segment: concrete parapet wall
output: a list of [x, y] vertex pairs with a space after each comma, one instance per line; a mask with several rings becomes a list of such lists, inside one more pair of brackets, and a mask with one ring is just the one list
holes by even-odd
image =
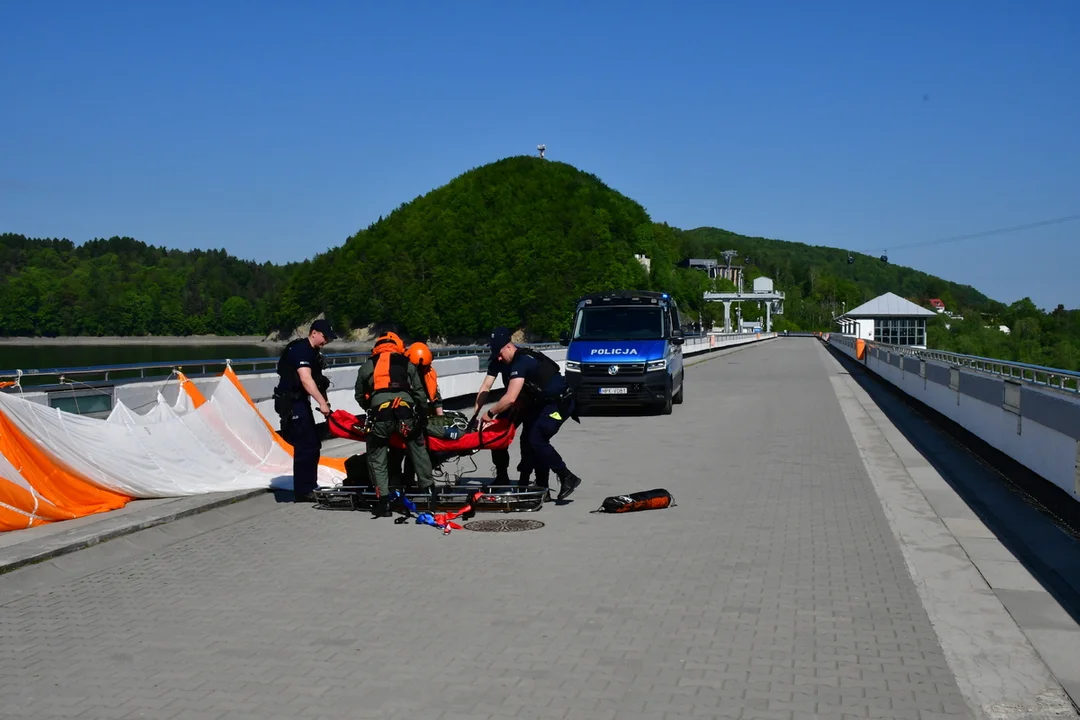
[[[445, 399], [450, 400], [475, 395], [486, 376], [487, 358], [475, 354], [434, 359], [433, 365], [438, 373], [440, 389]], [[148, 381], [124, 381], [114, 386], [96, 389], [97, 393], [111, 393], [114, 401], [120, 401], [136, 412], [144, 413], [154, 406], [159, 391], [170, 404], [176, 402], [179, 384], [175, 378]], [[329, 367], [325, 373], [331, 382], [328, 400], [334, 409], [343, 409], [354, 414], [360, 414], [360, 409], [353, 396], [359, 365]], [[695, 356], [722, 348], [762, 341], [776, 337], [776, 333], [734, 334], [712, 334], [687, 338], [683, 345], [684, 356]], [[242, 384], [262, 414], [276, 426], [276, 417], [272, 397], [278, 378], [275, 372], [239, 373]], [[190, 379], [207, 398], [211, 398], [220, 378], [213, 376]], [[565, 370], [566, 348], [556, 348], [543, 351]], [[48, 394], [43, 392], [25, 392], [24, 398], [44, 404], [48, 404]], [[502, 388], [502, 382], [498, 379], [494, 389]]]
[[827, 340], [828, 345], [861, 363], [870, 371], [941, 414], [1066, 492], [1075, 500], [1080, 500], [1080, 398], [1055, 390], [912, 356], [903, 356], [866, 342], [859, 361], [858, 343], [864, 343], [854, 337], [831, 334]]

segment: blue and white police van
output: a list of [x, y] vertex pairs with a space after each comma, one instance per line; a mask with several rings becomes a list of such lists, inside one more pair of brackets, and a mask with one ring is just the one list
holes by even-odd
[[582, 409], [603, 406], [650, 406], [665, 414], [672, 413], [672, 405], [682, 403], [684, 393], [683, 336], [679, 314], [675, 301], [668, 293], [621, 290], [586, 295], [577, 301], [571, 332], [562, 334], [561, 344], [567, 347], [565, 376], [576, 392], [577, 405]]

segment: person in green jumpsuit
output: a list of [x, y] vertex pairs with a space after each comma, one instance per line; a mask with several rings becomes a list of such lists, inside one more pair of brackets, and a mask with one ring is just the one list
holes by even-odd
[[377, 339], [371, 355], [359, 369], [353, 396], [367, 415], [366, 445], [368, 465], [371, 477], [378, 490], [378, 500], [374, 512], [376, 517], [392, 517], [389, 505], [389, 440], [394, 433], [398, 433], [404, 438], [414, 468], [419, 489], [429, 494], [433, 510], [438, 500], [430, 457], [425, 443], [424, 426], [429, 410], [429, 403], [424, 383], [416, 367], [404, 353], [404, 344], [395, 333], [387, 333]]

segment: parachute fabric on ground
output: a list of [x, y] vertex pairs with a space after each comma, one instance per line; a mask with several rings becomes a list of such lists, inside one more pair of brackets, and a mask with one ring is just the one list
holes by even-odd
[[0, 454], [0, 530], [7, 530], [29, 527], [47, 522], [47, 518], [37, 514], [40, 510], [41, 499], [35, 495], [32, 487], [4, 455]]
[[106, 420], [110, 422], [132, 425], [146, 425], [161, 422], [176, 416], [175, 412], [162, 395], [158, 393], [155, 405], [146, 414], [140, 414], [124, 405], [121, 401], [117, 401], [115, 407]]
[[[222, 378], [230, 381], [234, 389], [245, 401], [268, 432], [273, 441], [280, 447], [292, 458], [293, 454], [293, 447], [286, 442], [261, 413], [231, 368], [231, 366], [227, 366]], [[320, 457], [317, 479], [317, 486], [332, 486], [339, 483], [346, 473], [344, 465], [345, 458], [336, 458]], [[194, 394], [198, 392], [191, 383], [187, 383], [184, 387]]]
[[[211, 400], [181, 415], [165, 405], [147, 416], [138, 417], [124, 406], [112, 422], [60, 411], [7, 394], [0, 394], [0, 410], [29, 442], [43, 451], [53, 463], [107, 491], [133, 498], [166, 497], [269, 487], [292, 488], [292, 457], [234, 381], [226, 376], [219, 378]], [[320, 485], [333, 485], [345, 475], [325, 466], [320, 468]], [[23, 502], [15, 506], [25, 511], [29, 509]], [[10, 458], [12, 466], [19, 466], [15, 458]]]
[[[6, 530], [29, 527], [40, 523], [40, 518], [32, 511], [36, 509], [36, 501], [33, 497], [32, 488], [5, 456], [0, 455], [0, 530]], [[30, 494], [32, 500], [29, 510], [22, 509], [25, 499], [12, 497], [14, 490], [22, 490], [22, 494]]]
[[98, 487], [83, 477], [71, 472], [54, 461], [51, 456], [27, 437], [0, 408], [0, 456], [4, 461], [0, 467], [0, 530], [20, 529], [55, 521], [71, 519], [123, 507], [131, 498]]
[[[229, 430], [217, 403], [207, 403], [197, 412], [151, 424], [111, 423], [26, 402], [10, 402], [4, 397], [4, 410], [27, 436], [40, 447], [45, 448], [62, 463], [101, 487], [136, 498], [175, 496], [266, 486], [266, 479], [261, 472], [250, 473], [262, 463], [260, 457], [251, 462], [231, 449], [241, 443], [229, 441]], [[289, 475], [290, 469], [272, 468]]]
[[197, 408], [207, 401], [195, 385], [182, 372], [177, 371], [177, 377], [180, 382], [180, 386], [177, 401], [172, 408], [179, 414], [184, 414]]

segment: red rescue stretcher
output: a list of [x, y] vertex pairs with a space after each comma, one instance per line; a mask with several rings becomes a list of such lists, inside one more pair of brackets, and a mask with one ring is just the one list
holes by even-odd
[[[506, 449], [512, 444], [516, 431], [514, 424], [508, 418], [500, 417], [481, 431], [474, 419], [457, 439], [426, 437], [426, 443], [430, 453], [448, 453], [452, 455], [471, 454], [479, 450]], [[335, 436], [360, 442], [365, 442], [364, 426], [366, 422], [366, 416], [357, 416], [340, 409], [332, 412], [328, 419], [328, 431]], [[389, 438], [391, 446], [401, 449], [405, 449], [405, 441], [396, 433]]]
[[[427, 436], [425, 440], [439, 492], [438, 508], [428, 508], [430, 498], [415, 487], [390, 485], [390, 492], [400, 491], [419, 507], [421, 511], [452, 512], [466, 505], [479, 488], [484, 493], [471, 504], [477, 512], [501, 511], [506, 512], [539, 510], [550, 497], [548, 489], [534, 486], [524, 487], [481, 484], [462, 482], [463, 472], [448, 472], [444, 466], [453, 461], [472, 456], [481, 451], [510, 448], [518, 429], [509, 417], [500, 417], [481, 430], [475, 417], [463, 428], [458, 428], [461, 434], [455, 439]], [[378, 498], [364, 471], [355, 474], [363, 479], [353, 482], [352, 472], [343, 484], [330, 489], [320, 488], [314, 491], [318, 504], [328, 509], [357, 509], [373, 507]], [[340, 409], [332, 412], [328, 419], [328, 431], [333, 436], [360, 442], [365, 442], [366, 415], [357, 416]], [[352, 467], [366, 469], [365, 455], [354, 455], [345, 462], [347, 472]], [[405, 440], [396, 433], [390, 437], [390, 446], [405, 450]], [[476, 462], [471, 460], [472, 468], [469, 472], [477, 470]]]

